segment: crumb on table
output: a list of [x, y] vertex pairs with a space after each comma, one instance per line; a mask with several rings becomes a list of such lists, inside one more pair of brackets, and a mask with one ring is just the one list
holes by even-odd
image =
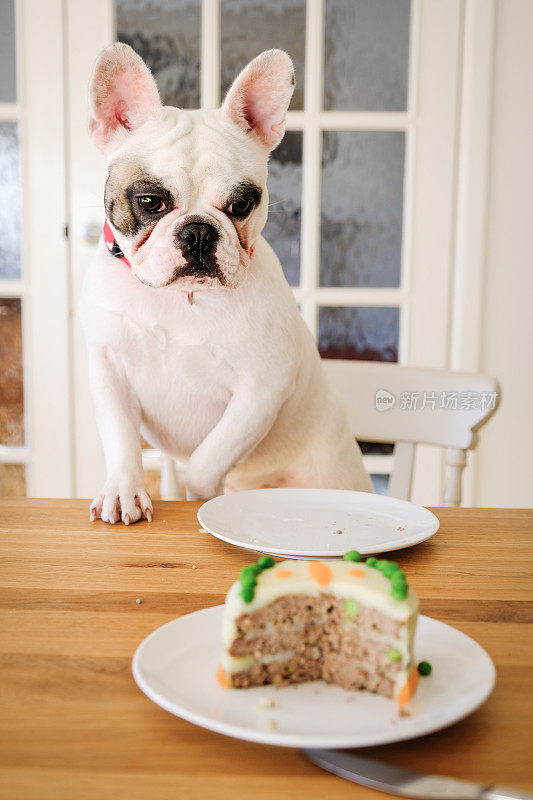
[[140, 605], [142, 603], [142, 599], [140, 598], [136, 598], [135, 603], [136, 601], [136, 604]]
[[192, 569], [195, 570], [198, 568], [196, 563], [193, 563], [192, 565]]
[[335, 531], [335, 534], [340, 535], [341, 535], [345, 532], [341, 529], [339, 529]]

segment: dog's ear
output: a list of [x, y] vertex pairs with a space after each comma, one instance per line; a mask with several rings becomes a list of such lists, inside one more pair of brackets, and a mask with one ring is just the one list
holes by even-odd
[[92, 137], [100, 149], [107, 153], [111, 152], [122, 143], [129, 133], [160, 112], [162, 108], [157, 88], [153, 76], [144, 62], [131, 47], [123, 43], [116, 43], [103, 51], [98, 59], [94, 69], [89, 88], [89, 104], [90, 108], [89, 129]]
[[253, 134], [270, 150], [274, 149], [280, 142], [284, 135], [286, 114], [294, 89], [295, 84], [293, 63], [287, 53], [281, 50], [274, 49], [263, 52], [247, 65], [235, 80], [228, 92], [221, 110], [234, 122]]

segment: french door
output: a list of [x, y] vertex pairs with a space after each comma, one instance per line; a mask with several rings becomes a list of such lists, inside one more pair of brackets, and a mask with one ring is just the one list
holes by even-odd
[[[64, 119], [65, 107], [63, 50], [64, 8], [60, 0], [5, 0], [0, 9], [2, 40], [0, 61], [0, 495], [70, 496], [75, 492], [70, 368], [71, 360], [71, 303], [66, 232], [65, 228], [68, 218]], [[42, 18], [48, 20], [44, 37]]]
[[[22, 257], [20, 271], [13, 276], [0, 275], [0, 306], [21, 315], [25, 431], [13, 445], [0, 440], [0, 463], [25, 465], [28, 495], [92, 496], [104, 478], [103, 460], [88, 389], [85, 350], [76, 314], [78, 294], [103, 223], [104, 161], [87, 136], [87, 84], [97, 53], [118, 37], [129, 41], [151, 65], [164, 98], [183, 107], [216, 106], [238, 68], [264, 48], [282, 46], [294, 58], [298, 85], [288, 118], [286, 139], [272, 156], [269, 183], [272, 204], [265, 234], [276, 249], [300, 307], [324, 357], [373, 358], [425, 366], [477, 368], [473, 359], [462, 358], [464, 330], [478, 332], [472, 320], [472, 274], [464, 270], [468, 254], [479, 251], [470, 231], [481, 237], [482, 225], [466, 225], [477, 205], [470, 201], [478, 185], [467, 170], [471, 163], [482, 176], [486, 83], [484, 65], [490, 50], [471, 46], [480, 30], [490, 43], [494, 0], [230, 0], [14, 0], [17, 17], [18, 95], [0, 105], [0, 133], [19, 136], [22, 183]], [[415, 472], [414, 499], [428, 504], [441, 502], [442, 455], [423, 448]], [[368, 454], [367, 463], [373, 475], [390, 470], [390, 455]], [[42, 38], [39, 21], [45, 14], [50, 34]], [[471, 126], [463, 138], [463, 119]]]

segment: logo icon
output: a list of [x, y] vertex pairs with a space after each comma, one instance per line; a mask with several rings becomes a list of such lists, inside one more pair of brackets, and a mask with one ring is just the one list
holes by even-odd
[[380, 412], [384, 412], [390, 410], [394, 407], [396, 403], [396, 399], [395, 395], [388, 391], [384, 389], [378, 389], [375, 394], [375, 404], [376, 410]]

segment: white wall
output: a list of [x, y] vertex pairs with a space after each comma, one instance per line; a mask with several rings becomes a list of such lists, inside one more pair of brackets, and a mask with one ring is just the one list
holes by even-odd
[[481, 434], [477, 457], [475, 505], [529, 507], [533, 505], [533, 206], [533, 44], [533, 2], [529, 0], [499, 0], [497, 10], [492, 113], [492, 136], [489, 166], [489, 185], [485, 274], [482, 318], [481, 371], [497, 377], [502, 385], [502, 405]]

